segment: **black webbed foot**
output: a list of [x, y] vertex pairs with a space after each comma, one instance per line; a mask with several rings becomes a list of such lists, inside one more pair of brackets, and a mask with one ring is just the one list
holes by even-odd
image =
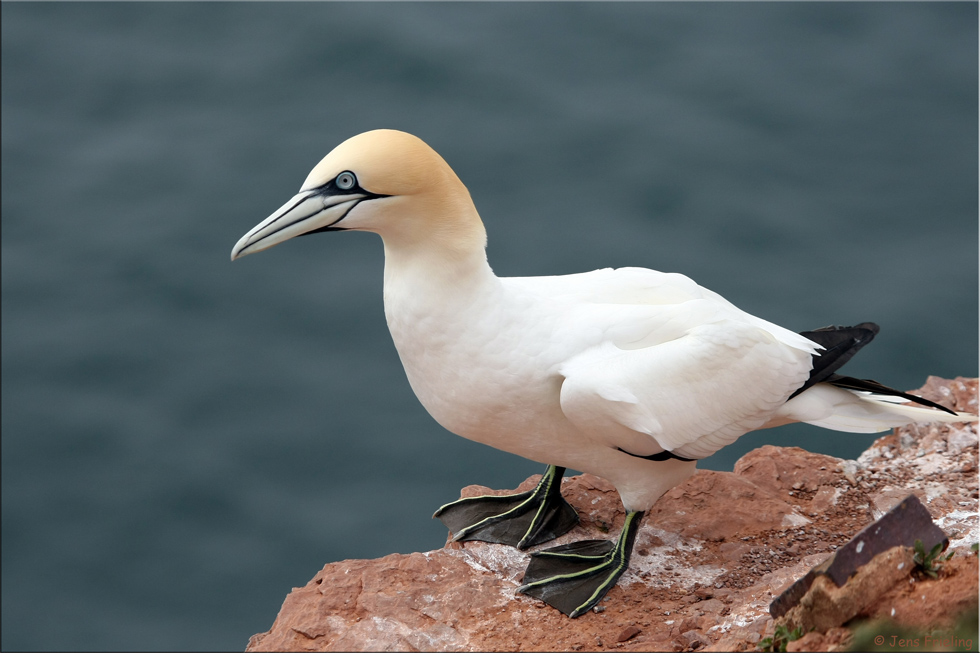
[[605, 540], [591, 540], [576, 542], [533, 553], [524, 577], [524, 583], [517, 591], [542, 600], [572, 618], [580, 616], [596, 605], [615, 584], [628, 567], [631, 553], [640, 522], [644, 512], [628, 512], [622, 531], [616, 542]]
[[525, 549], [551, 540], [567, 532], [578, 523], [577, 513], [560, 494], [561, 479], [566, 469], [550, 465], [534, 490], [513, 495], [469, 497], [442, 506], [433, 516], [441, 520], [454, 534], [453, 541], [475, 540], [513, 545], [520, 549]]

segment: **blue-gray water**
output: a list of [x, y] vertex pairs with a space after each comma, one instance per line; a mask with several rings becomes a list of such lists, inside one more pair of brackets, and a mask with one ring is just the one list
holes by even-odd
[[[903, 388], [919, 387], [927, 375], [977, 375], [978, 20], [976, 3], [754, 4], [2, 4], [2, 649], [242, 649], [250, 635], [268, 628], [289, 588], [303, 584], [326, 562], [439, 547], [446, 533], [429, 515], [469, 482], [511, 488], [539, 466], [457, 438], [433, 423], [411, 394], [386, 330], [381, 301], [382, 249], [371, 234], [332, 234], [300, 239], [232, 264], [227, 258], [236, 239], [295, 193], [311, 167], [339, 141], [369, 128], [392, 127], [416, 133], [441, 152], [468, 185], [489, 229], [491, 263], [500, 275], [556, 274], [627, 264], [683, 272], [754, 313], [797, 330], [873, 319], [883, 326], [878, 340], [847, 366], [851, 373]], [[799, 427], [749, 435], [702, 466], [728, 470], [740, 454], [765, 442], [794, 444], [840, 456], [855, 456], [874, 438]]]

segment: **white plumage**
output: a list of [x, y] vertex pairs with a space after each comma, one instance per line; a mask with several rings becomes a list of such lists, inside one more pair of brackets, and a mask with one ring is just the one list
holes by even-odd
[[[386, 258], [384, 300], [389, 329], [414, 392], [432, 416], [453, 433], [542, 463], [586, 471], [609, 479], [617, 488], [628, 511], [647, 511], [666, 491], [695, 472], [694, 460], [708, 456], [750, 430], [799, 421], [845, 431], [872, 432], [919, 420], [961, 421], [970, 418], [895, 403], [893, 397], [819, 383], [790, 399], [807, 381], [821, 347], [812, 340], [749, 314], [684, 276], [637, 268], [607, 269], [561, 277], [496, 278], [486, 260], [484, 227], [465, 188], [445, 162], [418, 138], [399, 132], [381, 130], [356, 136], [339, 146], [313, 169], [298, 195], [243, 237], [232, 251], [233, 260], [312, 230], [372, 230], [383, 237]], [[675, 455], [670, 460], [645, 459], [665, 451]]]

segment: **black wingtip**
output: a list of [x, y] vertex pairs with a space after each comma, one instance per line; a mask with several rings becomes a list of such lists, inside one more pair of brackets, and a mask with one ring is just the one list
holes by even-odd
[[[855, 330], [871, 331], [870, 339], [879, 333], [880, 327], [876, 323], [870, 322], [864, 322], [850, 327], [831, 325], [805, 332], [799, 334], [809, 338], [811, 334], [816, 334], [845, 332]], [[819, 342], [819, 338], [814, 339]]]
[[877, 324], [870, 322], [864, 322], [853, 326], [828, 326], [810, 331], [800, 332], [801, 335], [818, 344], [823, 348], [818, 355], [813, 356], [813, 367], [807, 381], [789, 397], [791, 399], [816, 384], [825, 381], [847, 362], [862, 348], [873, 340], [880, 330]]

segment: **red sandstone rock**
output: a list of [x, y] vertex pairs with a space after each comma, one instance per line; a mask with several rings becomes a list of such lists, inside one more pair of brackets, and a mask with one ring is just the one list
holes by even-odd
[[[699, 470], [691, 479], [670, 491], [651, 511], [647, 521], [658, 529], [684, 537], [717, 542], [774, 529], [805, 525], [810, 522], [794, 506], [783, 499], [787, 492], [756, 484], [740, 475], [737, 469], [735, 473]], [[777, 447], [764, 447], [769, 455], [777, 451], [782, 459], [784, 450]], [[838, 460], [821, 456], [835, 466]]]
[[797, 447], [778, 447], [766, 445], [744, 455], [734, 466], [734, 473], [745, 478], [758, 486], [776, 493], [785, 493], [787, 488], [807, 492], [817, 491], [820, 486], [832, 486], [839, 478], [837, 474], [840, 460], [830, 456], [808, 452]]
[[[516, 592], [528, 555], [510, 547], [470, 541], [430, 552], [327, 564], [307, 585], [289, 593], [270, 631], [251, 637], [249, 651], [298, 650], [593, 650], [613, 647], [625, 650], [755, 650], [760, 639], [773, 633], [767, 605], [786, 587], [911, 491], [920, 497], [958, 552], [938, 580], [920, 579], [889, 590], [863, 611], [870, 617], [892, 615], [902, 623], [934, 624], [962, 609], [977, 609], [977, 567], [967, 548], [978, 539], [977, 427], [922, 425], [896, 431], [880, 439], [856, 461], [845, 461], [797, 449], [765, 446], [742, 457], [732, 473], [701, 471], [666, 495], [648, 515], [637, 538], [631, 568], [596, 610], [574, 620]], [[563, 492], [582, 517], [579, 527], [545, 547], [585, 538], [613, 537], [623, 523], [623, 511], [614, 487], [600, 478], [584, 475], [563, 480]], [[941, 380], [931, 376], [920, 394], [961, 411], [977, 412], [976, 379]], [[792, 650], [831, 650], [847, 644], [847, 629], [835, 628], [790, 644]], [[463, 490], [465, 496], [489, 491], [473, 485]], [[537, 479], [530, 478], [520, 488], [531, 488]]]

